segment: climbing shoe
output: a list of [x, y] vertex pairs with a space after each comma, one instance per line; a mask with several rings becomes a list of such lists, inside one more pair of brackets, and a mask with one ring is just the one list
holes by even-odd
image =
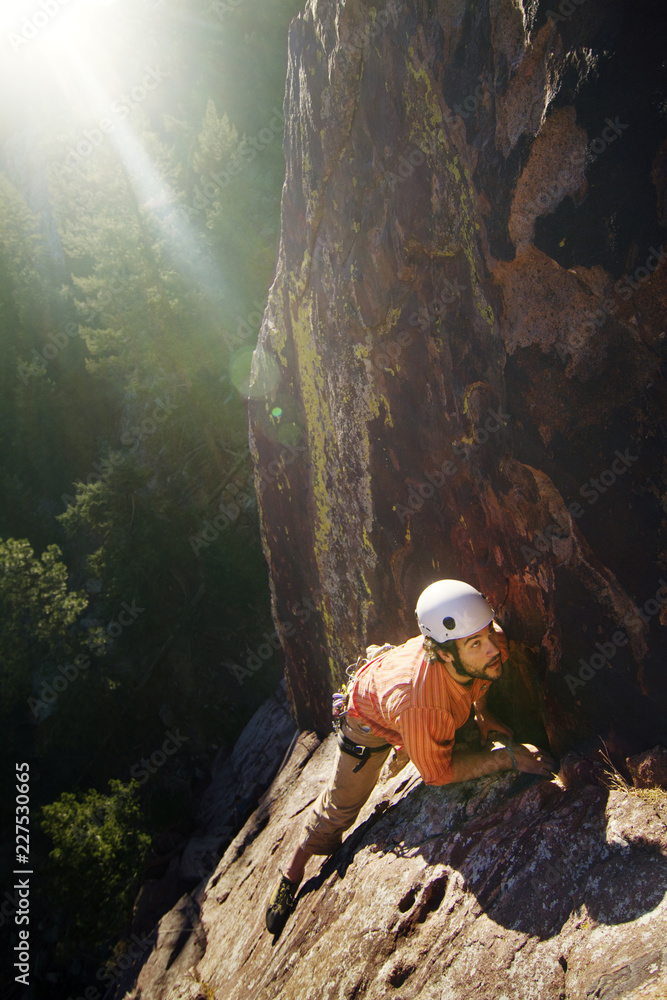
[[266, 915], [266, 925], [269, 932], [276, 934], [281, 930], [296, 905], [295, 898], [299, 883], [292, 882], [283, 875], [269, 902]]

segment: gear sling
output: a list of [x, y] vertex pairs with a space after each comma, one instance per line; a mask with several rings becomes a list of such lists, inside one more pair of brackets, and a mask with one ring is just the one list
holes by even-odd
[[391, 744], [387, 743], [374, 747], [363, 746], [355, 743], [343, 734], [342, 727], [342, 722], [347, 713], [347, 705], [356, 673], [370, 662], [378, 658], [390, 649], [395, 647], [387, 643], [381, 647], [375, 646], [368, 646], [366, 656], [360, 655], [357, 661], [346, 668], [346, 673], [349, 679], [342, 687], [339, 692], [334, 693], [332, 718], [333, 728], [336, 734], [338, 747], [342, 752], [358, 759], [359, 763], [353, 769], [353, 773], [357, 773], [367, 762], [372, 754], [386, 751], [391, 748]]

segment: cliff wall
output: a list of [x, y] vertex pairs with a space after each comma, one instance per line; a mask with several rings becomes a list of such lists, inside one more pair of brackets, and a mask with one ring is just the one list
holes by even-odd
[[417, 632], [413, 612], [420, 590], [439, 576], [464, 578], [487, 594], [511, 640], [513, 668], [498, 687], [495, 707], [526, 741], [549, 740], [557, 754], [602, 736], [611, 750], [627, 753], [667, 741], [665, 652], [667, 468], [664, 455], [666, 258], [664, 7], [654, 2], [563, 0], [558, 8], [530, 1], [392, 0], [375, 8], [359, 0], [312, 0], [291, 25], [285, 113], [286, 168], [279, 263], [255, 357], [250, 406], [258, 495], [276, 619], [286, 650], [288, 686], [300, 726], [328, 730], [330, 695], [346, 664], [369, 642], [400, 642]]

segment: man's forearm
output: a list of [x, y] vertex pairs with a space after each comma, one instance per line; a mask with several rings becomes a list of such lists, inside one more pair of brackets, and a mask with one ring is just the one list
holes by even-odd
[[453, 752], [451, 760], [452, 774], [452, 782], [460, 782], [503, 771], [513, 769], [512, 757], [505, 749], [492, 750], [484, 749], [478, 751], [462, 750]]

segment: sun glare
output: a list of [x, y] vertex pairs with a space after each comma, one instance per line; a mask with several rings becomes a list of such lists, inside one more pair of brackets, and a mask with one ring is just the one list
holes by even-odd
[[177, 210], [172, 191], [140, 138], [146, 110], [163, 99], [160, 92], [170, 77], [151, 45], [152, 6], [133, 0], [20, 0], [0, 9], [0, 28], [11, 57], [0, 62], [0, 86], [6, 94], [2, 109], [9, 120], [8, 132], [18, 135], [19, 148], [27, 136], [48, 134], [51, 173], [57, 178], [73, 178], [79, 169], [95, 168], [100, 149], [107, 158], [114, 153], [135, 193], [138, 204], [150, 211], [163, 232], [173, 258], [184, 271], [207, 287], [219, 289], [223, 280], [195, 237], [186, 214]]
[[57, 104], [60, 111], [73, 117], [89, 114], [101, 87], [107, 86], [114, 75], [110, 57], [116, 45], [121, 23], [120, 12], [124, 5], [116, 0], [21, 0], [3, 7], [0, 17], [0, 28], [5, 54], [3, 69], [3, 83], [16, 110], [36, 111]]
[[16, 53], [28, 54], [26, 50], [31, 50], [42, 59], [56, 61], [67, 58], [75, 51], [85, 50], [92, 56], [98, 55], [103, 45], [101, 39], [95, 35], [93, 20], [97, 10], [115, 4], [115, 0], [62, 0], [27, 0], [23, 2], [5, 7], [2, 12], [3, 32], [10, 48]]

